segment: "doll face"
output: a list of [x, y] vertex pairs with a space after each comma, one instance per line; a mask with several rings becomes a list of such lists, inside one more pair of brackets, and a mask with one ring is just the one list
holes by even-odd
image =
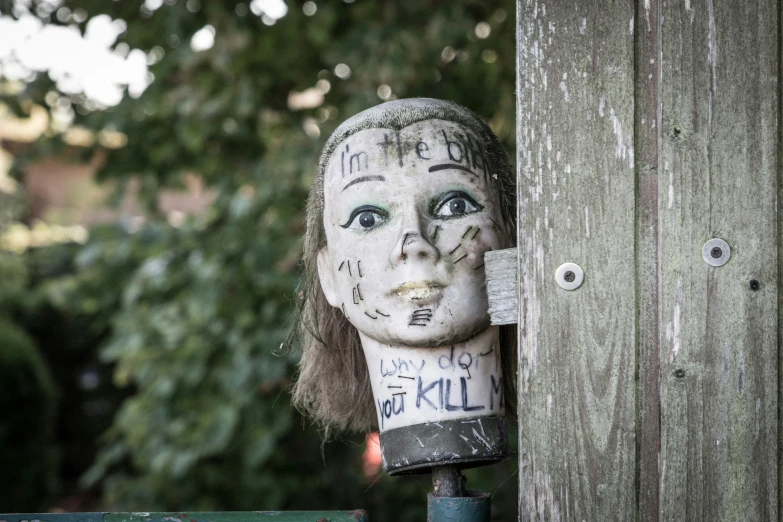
[[340, 309], [361, 333], [382, 343], [416, 347], [440, 346], [464, 340], [489, 327], [483, 255], [486, 251], [506, 247], [507, 229], [503, 224], [496, 183], [485, 155], [474, 135], [462, 126], [444, 120], [426, 120], [397, 131], [386, 129], [368, 129], [350, 136], [335, 149], [326, 167], [324, 182], [324, 223], [328, 243], [318, 255], [319, 278], [329, 304]]

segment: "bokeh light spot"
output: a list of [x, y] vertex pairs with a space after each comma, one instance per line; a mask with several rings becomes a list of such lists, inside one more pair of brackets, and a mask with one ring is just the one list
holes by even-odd
[[349, 78], [351, 74], [351, 70], [349, 66], [343, 63], [341, 63], [334, 67], [336, 68], [334, 70], [335, 75], [341, 79], [345, 79]]
[[476, 36], [481, 39], [485, 39], [490, 36], [491, 32], [491, 26], [486, 22], [483, 21], [478, 23], [475, 27], [474, 31]]
[[383, 100], [388, 100], [392, 93], [392, 90], [390, 86], [385, 84], [383, 84], [378, 87], [377, 92], [378, 97], [382, 99]]
[[308, 1], [304, 3], [302, 8], [305, 15], [308, 16], [313, 16], [317, 11], [317, 5], [312, 1]]

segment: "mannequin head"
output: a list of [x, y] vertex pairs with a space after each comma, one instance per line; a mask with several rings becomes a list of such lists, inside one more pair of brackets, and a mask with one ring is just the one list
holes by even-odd
[[[308, 206], [308, 221], [303, 260], [305, 272], [303, 300], [297, 327], [303, 349], [300, 375], [294, 393], [295, 403], [327, 428], [369, 430], [377, 423], [361, 340], [416, 349], [458, 344], [479, 334], [489, 327], [483, 260], [484, 252], [513, 246], [515, 235], [515, 188], [506, 153], [485, 123], [471, 112], [450, 102], [428, 99], [403, 99], [374, 107], [345, 121], [327, 141], [318, 166]], [[514, 363], [513, 350], [502, 349], [504, 367]], [[513, 336], [502, 335], [501, 344], [513, 341]]]

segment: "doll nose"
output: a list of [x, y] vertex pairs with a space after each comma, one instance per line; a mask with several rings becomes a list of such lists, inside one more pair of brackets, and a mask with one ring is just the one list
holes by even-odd
[[440, 252], [434, 245], [430, 243], [423, 233], [422, 227], [417, 224], [414, 226], [405, 226], [391, 253], [390, 260], [392, 266], [396, 266], [400, 263], [405, 263], [409, 261], [430, 261], [435, 264], [440, 258]]

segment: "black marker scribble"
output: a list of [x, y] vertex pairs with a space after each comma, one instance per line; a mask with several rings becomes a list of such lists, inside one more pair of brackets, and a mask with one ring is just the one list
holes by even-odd
[[476, 270], [484, 266], [484, 265], [483, 261], [481, 264], [473, 268], [473, 270]]
[[349, 275], [352, 276], [352, 274], [350, 260], [348, 260], [347, 263], [348, 263], [348, 267]]
[[463, 256], [458, 259], [454, 261], [454, 264], [458, 263], [458, 262], [467, 257], [467, 254], [464, 254]]
[[471, 239], [475, 239], [475, 238], [478, 234], [480, 232], [480, 228], [478, 226], [475, 232], [471, 238]]
[[405, 245], [406, 247], [407, 238], [409, 235], [409, 233], [406, 233], [403, 238], [401, 246], [401, 256], [404, 260], [405, 259], [405, 255], [404, 251]]
[[494, 350], [494, 348], [490, 348], [487, 352], [479, 354], [481, 356], [485, 356], [493, 352]]
[[437, 225], [435, 229], [434, 233], [432, 237], [432, 241], [434, 242], [436, 240], [438, 232], [440, 228], [440, 225]]
[[343, 267], [345, 265], [345, 261], [343, 261], [340, 265], [338, 269], [339, 272]]
[[399, 392], [391, 394], [394, 396], [399, 395], [404, 395], [408, 392]]
[[469, 232], [473, 229], [473, 227], [472, 225], [468, 227], [468, 228], [463, 235], [462, 238], [465, 238]]
[[385, 181], [385, 177], [378, 175], [373, 176], [367, 176], [359, 177], [349, 182], [341, 191], [345, 191], [349, 187], [355, 184], [368, 181]]
[[366, 311], [365, 310], [364, 314], [373, 319], [377, 319], [377, 317], [373, 316]]
[[358, 296], [360, 300], [363, 300], [363, 297], [360, 290], [359, 285], [357, 282], [356, 288]]
[[462, 246], [461, 243], [459, 244], [450, 252], [449, 251], [449, 255], [453, 254], [458, 249]]
[[390, 315], [383, 313], [376, 309], [375, 312], [382, 316], [386, 317], [390, 317]]
[[359, 303], [357, 297], [357, 290], [354, 286], [353, 291], [353, 301], [355, 305], [358, 305]]
[[414, 377], [405, 376], [399, 375], [398, 378], [406, 379], [415, 380]]
[[442, 170], [455, 169], [461, 170], [469, 173], [476, 177], [480, 177], [470, 169], [464, 166], [455, 164], [441, 164], [432, 166], [427, 170], [430, 172], [434, 172]]
[[386, 387], [390, 389], [401, 389], [402, 387], [403, 386], [395, 385], [390, 385]]
[[362, 277], [363, 277], [360, 265], [361, 261], [359, 260], [357, 263], [357, 267], [360, 279]]
[[346, 315], [345, 308], [344, 302], [343, 304], [342, 302], [341, 307], [342, 311], [344, 315]]

